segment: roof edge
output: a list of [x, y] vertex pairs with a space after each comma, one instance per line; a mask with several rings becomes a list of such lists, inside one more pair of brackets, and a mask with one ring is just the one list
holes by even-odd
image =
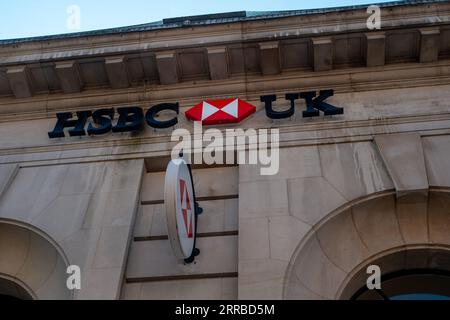
[[446, 0], [403, 0], [380, 3], [372, 3], [357, 5], [324, 8], [296, 10], [274, 11], [240, 11], [180, 17], [169, 18], [154, 22], [129, 26], [70, 33], [51, 35], [0, 40], [0, 46], [15, 44], [68, 39], [74, 39], [84, 37], [111, 35], [125, 33], [141, 32], [165, 29], [173, 29], [194, 26], [201, 26], [259, 20], [280, 18], [296, 16], [309, 15], [364, 9], [371, 5], [375, 5], [381, 8], [405, 6], [442, 3], [449, 2]]

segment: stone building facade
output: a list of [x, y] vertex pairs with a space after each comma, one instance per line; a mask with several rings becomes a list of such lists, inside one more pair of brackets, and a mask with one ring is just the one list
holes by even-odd
[[[240, 12], [219, 15], [178, 18], [145, 25], [69, 35], [0, 41], [0, 294], [21, 298], [46, 299], [350, 299], [365, 286], [367, 265], [378, 265], [383, 275], [400, 274], [417, 277], [439, 277], [445, 280], [450, 264], [450, 9], [448, 1], [403, 1], [381, 5], [381, 30], [367, 30], [367, 7], [353, 7], [264, 13]], [[176, 259], [169, 244], [163, 203], [164, 173], [173, 144], [169, 139], [174, 128], [156, 129], [145, 126], [138, 132], [49, 139], [48, 133], [55, 128], [57, 113], [99, 109], [138, 106], [146, 109], [160, 103], [180, 103], [177, 128], [194, 128], [183, 113], [202, 100], [238, 97], [258, 107], [256, 113], [238, 125], [218, 125], [219, 130], [230, 128], [276, 128], [280, 130], [280, 170], [275, 176], [261, 176], [258, 165], [200, 166], [193, 168], [196, 192], [205, 213], [199, 218], [197, 247], [202, 251], [194, 264], [186, 264]], [[302, 118], [305, 103], [298, 99], [294, 116], [283, 119], [269, 119], [259, 97], [270, 94], [279, 97], [273, 107], [283, 111], [289, 106], [284, 94], [334, 89], [327, 102], [345, 109], [343, 115]], [[66, 285], [68, 265], [81, 267], [81, 290], [69, 291]], [[386, 294], [394, 295], [406, 288], [386, 281]], [[428, 289], [437, 294], [450, 295], [442, 287]], [[364, 292], [365, 298], [381, 298], [372, 292]], [[410, 288], [411, 292], [429, 290], [422, 288]]]

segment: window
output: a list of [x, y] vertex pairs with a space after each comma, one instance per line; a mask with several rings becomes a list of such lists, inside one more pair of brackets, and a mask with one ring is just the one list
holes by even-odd
[[381, 290], [370, 290], [366, 287], [361, 288], [353, 295], [352, 300], [450, 300], [450, 272], [430, 269], [417, 269], [415, 270], [404, 270], [386, 275], [381, 277]]

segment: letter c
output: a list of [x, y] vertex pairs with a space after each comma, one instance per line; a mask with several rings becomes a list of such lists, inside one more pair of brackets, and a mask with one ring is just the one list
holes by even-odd
[[179, 104], [177, 103], [163, 103], [154, 106], [148, 110], [145, 116], [147, 124], [151, 127], [160, 129], [167, 128], [174, 126], [178, 123], [178, 119], [179, 118], [175, 117], [169, 120], [164, 121], [160, 121], [155, 119], [158, 113], [164, 110], [170, 110], [176, 112], [177, 116], [179, 113]]

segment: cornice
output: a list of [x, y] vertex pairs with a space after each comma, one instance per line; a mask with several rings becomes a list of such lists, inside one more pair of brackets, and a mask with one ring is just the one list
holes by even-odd
[[[367, 32], [366, 23], [368, 15], [364, 9], [359, 8], [353, 10], [284, 17], [277, 17], [260, 20], [243, 21], [232, 23], [187, 27], [180, 29], [167, 29], [115, 34], [78, 36], [62, 39], [37, 40], [30, 42], [0, 45], [0, 66], [17, 64], [56, 61], [63, 59], [81, 58], [121, 54], [152, 52], [161, 50], [187, 48], [210, 45], [240, 43], [278, 39], [288, 39], [294, 37], [309, 37], [319, 35], [332, 35], [357, 32]], [[450, 3], [440, 2], [432, 2], [417, 5], [382, 8], [382, 29], [387, 30], [435, 25], [444, 25], [450, 23]]]
[[169, 86], [160, 86], [156, 85], [114, 90], [106, 89], [85, 90], [81, 93], [69, 94], [62, 94], [38, 95], [32, 98], [22, 99], [9, 98], [0, 100], [0, 123], [6, 122], [50, 118], [54, 118], [56, 112], [74, 112], [89, 109], [98, 109], [104, 107], [119, 107], [135, 105], [147, 108], [158, 103], [169, 102], [179, 102], [182, 109], [189, 107], [203, 100], [214, 98], [226, 98], [232, 96], [241, 97], [247, 100], [259, 100], [260, 95], [271, 94], [276, 94], [281, 97], [288, 92], [295, 92], [333, 88], [336, 94], [343, 93], [382, 90], [397, 88], [424, 87], [428, 86], [445, 85], [450, 83], [450, 59], [432, 63], [408, 63], [394, 64], [380, 67], [364, 68], [335, 69], [321, 72], [299, 71], [285, 72], [279, 75], [271, 76], [262, 76], [257, 74], [237, 76], [224, 80], [211, 81], [207, 80], [184, 82]]

